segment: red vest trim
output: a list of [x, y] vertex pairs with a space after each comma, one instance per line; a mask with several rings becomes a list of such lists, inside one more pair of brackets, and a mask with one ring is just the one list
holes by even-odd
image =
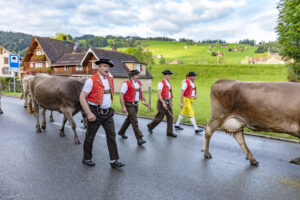
[[[93, 82], [93, 87], [90, 93], [87, 98], [88, 101], [95, 103], [101, 106], [102, 104], [104, 93], [104, 91], [105, 89], [99, 74], [98, 72], [90, 77]], [[111, 76], [107, 76], [109, 85], [110, 86], [111, 98], [113, 101], [113, 92], [114, 94], [113, 85], [113, 79]]]
[[167, 85], [165, 80], [163, 80], [160, 82], [164, 85], [163, 86], [162, 90], [161, 95], [163, 99], [168, 99], [169, 97], [169, 92], [171, 92], [171, 99], [173, 98], [172, 87], [170, 83], [169, 82], [170, 86], [170, 90], [169, 87]]
[[[191, 94], [192, 96], [193, 87], [191, 85], [190, 80], [186, 79], [185, 82], [187, 83], [187, 87], [183, 95], [183, 96], [191, 98], [192, 97]], [[195, 88], [194, 87], [195, 91], [195, 96], [197, 94], [196, 87], [195, 83], [194, 82]]]
[[[127, 88], [128, 88], [125, 94], [124, 95], [124, 100], [128, 102], [135, 102], [136, 93], [136, 89], [133, 83], [133, 80], [130, 79], [130, 83], [128, 80], [124, 82], [127, 84]], [[139, 88], [139, 99], [142, 100], [144, 99], [143, 96], [142, 90], [142, 86], [141, 81], [138, 80]]]

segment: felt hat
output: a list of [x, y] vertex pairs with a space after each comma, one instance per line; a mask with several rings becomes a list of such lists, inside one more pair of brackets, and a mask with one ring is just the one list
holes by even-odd
[[114, 66], [112, 61], [109, 59], [100, 59], [96, 61], [95, 64], [98, 65], [102, 63], [104, 63], [110, 65], [110, 67], [113, 67]]

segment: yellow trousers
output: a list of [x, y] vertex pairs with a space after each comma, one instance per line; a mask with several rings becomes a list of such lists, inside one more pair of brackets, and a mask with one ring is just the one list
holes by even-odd
[[193, 98], [183, 97], [183, 109], [181, 113], [181, 115], [185, 116], [186, 113], [189, 113], [189, 117], [194, 117], [194, 111], [192, 105], [194, 100]]

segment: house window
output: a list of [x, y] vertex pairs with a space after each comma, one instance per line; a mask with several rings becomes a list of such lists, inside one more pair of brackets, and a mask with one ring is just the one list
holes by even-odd
[[42, 55], [43, 55], [43, 51], [41, 50], [36, 50], [36, 54], [37, 56]]
[[3, 74], [9, 74], [9, 68], [5, 67], [3, 69]]
[[76, 71], [83, 71], [83, 67], [79, 65], [76, 66]]
[[49, 66], [49, 63], [47, 62], [46, 61], [45, 65], [48, 69]]
[[44, 63], [36, 63], [36, 68], [40, 68], [44, 66], [42, 64]]
[[96, 66], [95, 62], [92, 62], [92, 69], [98, 69], [97, 64]]
[[64, 71], [69, 71], [69, 66], [64, 66]]
[[33, 68], [33, 63], [30, 63], [30, 68]]
[[8, 64], [8, 57], [4, 57], [4, 64]]

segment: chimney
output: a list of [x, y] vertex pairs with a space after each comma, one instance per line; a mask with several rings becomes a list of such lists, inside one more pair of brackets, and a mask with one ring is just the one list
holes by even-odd
[[67, 45], [68, 47], [67, 38], [66, 36], [63, 36], [63, 41], [66, 47]]
[[117, 51], [117, 49], [116, 45], [113, 45], [112, 47], [112, 51]]
[[78, 42], [75, 42], [72, 54], [76, 53], [76, 49], [78, 48]]

